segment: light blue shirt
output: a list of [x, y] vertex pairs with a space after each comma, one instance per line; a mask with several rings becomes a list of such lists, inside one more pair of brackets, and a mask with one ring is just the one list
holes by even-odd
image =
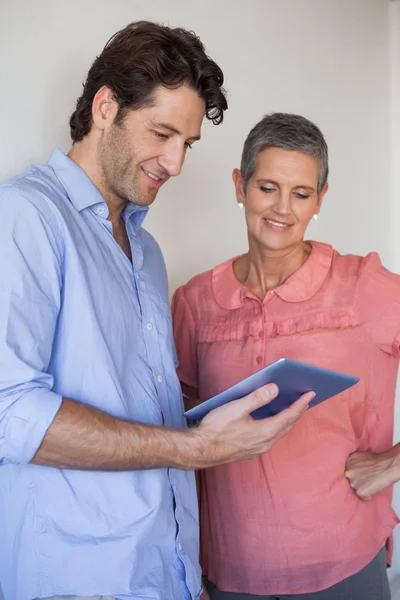
[[113, 237], [106, 202], [84, 172], [58, 149], [45, 166], [32, 167], [27, 173], [0, 187], [0, 583], [6, 600], [25, 600], [56, 595], [105, 595], [156, 600], [189, 600], [198, 596], [201, 587], [198, 559], [198, 528], [196, 491], [193, 473], [170, 468], [119, 473], [65, 470], [29, 464], [61, 404], [62, 396], [92, 405], [116, 417], [170, 427], [185, 428], [169, 309], [166, 268], [158, 244], [141, 226], [148, 209], [129, 204], [123, 213], [134, 259], [132, 265]]

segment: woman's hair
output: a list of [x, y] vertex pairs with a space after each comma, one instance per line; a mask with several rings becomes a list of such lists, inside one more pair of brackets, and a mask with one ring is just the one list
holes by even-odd
[[249, 133], [244, 144], [241, 161], [241, 172], [245, 188], [256, 169], [259, 153], [268, 148], [278, 148], [291, 151], [298, 151], [312, 156], [319, 163], [318, 194], [328, 180], [328, 148], [323, 135], [318, 127], [307, 119], [299, 115], [283, 113], [271, 113], [262, 118]]
[[132, 23], [114, 35], [107, 43], [102, 52], [92, 64], [83, 87], [83, 93], [77, 101], [75, 110], [70, 119], [70, 131], [73, 142], [81, 141], [90, 131], [92, 124], [92, 102], [98, 90], [105, 86], [111, 89], [119, 106], [116, 122], [121, 122], [128, 111], [151, 106], [154, 102], [154, 94], [159, 85], [171, 89], [185, 85], [197, 93], [206, 103], [205, 116], [215, 124], [220, 124], [223, 120], [223, 113], [228, 108], [223, 85], [223, 73], [219, 66], [205, 54], [204, 45], [194, 33], [181, 28], [173, 28], [146, 21], [138, 21]]

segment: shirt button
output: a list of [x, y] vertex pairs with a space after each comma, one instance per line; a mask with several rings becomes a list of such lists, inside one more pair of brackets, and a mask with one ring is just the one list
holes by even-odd
[[175, 484], [171, 487], [173, 487], [173, 491], [175, 495], [176, 493], [176, 485]]
[[260, 330], [262, 331], [259, 331], [258, 336], [261, 340], [264, 336], [264, 331]]
[[257, 356], [256, 360], [257, 364], [260, 364], [262, 362], [262, 358], [261, 356]]
[[160, 384], [163, 380], [163, 377], [160, 375], [157, 376], [157, 380]]
[[183, 550], [182, 549], [182, 545], [180, 541], [177, 546], [179, 551]]
[[147, 323], [147, 324], [146, 326], [149, 331], [151, 331], [153, 329], [153, 325], [151, 323]]
[[98, 214], [102, 215], [105, 211], [104, 207], [99, 207], [97, 211], [98, 213]]

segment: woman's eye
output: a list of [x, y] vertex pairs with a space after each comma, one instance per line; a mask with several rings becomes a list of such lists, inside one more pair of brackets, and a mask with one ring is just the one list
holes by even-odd
[[275, 188], [262, 186], [261, 185], [260, 190], [266, 193], [271, 193], [275, 191]]
[[296, 197], [300, 199], [305, 199], [309, 198], [309, 195], [307, 194], [303, 194], [299, 192], [296, 192]]

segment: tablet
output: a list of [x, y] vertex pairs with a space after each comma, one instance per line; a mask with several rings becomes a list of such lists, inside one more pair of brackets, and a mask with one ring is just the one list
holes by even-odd
[[212, 410], [233, 400], [240, 399], [266, 384], [273, 382], [279, 386], [279, 395], [268, 404], [255, 410], [251, 415], [256, 419], [261, 419], [272, 416], [287, 408], [304, 393], [313, 391], [317, 394], [310, 403], [310, 408], [344, 391], [357, 383], [359, 378], [286, 358], [282, 358], [208, 400], [184, 413], [185, 418], [196, 420], [200, 420]]

